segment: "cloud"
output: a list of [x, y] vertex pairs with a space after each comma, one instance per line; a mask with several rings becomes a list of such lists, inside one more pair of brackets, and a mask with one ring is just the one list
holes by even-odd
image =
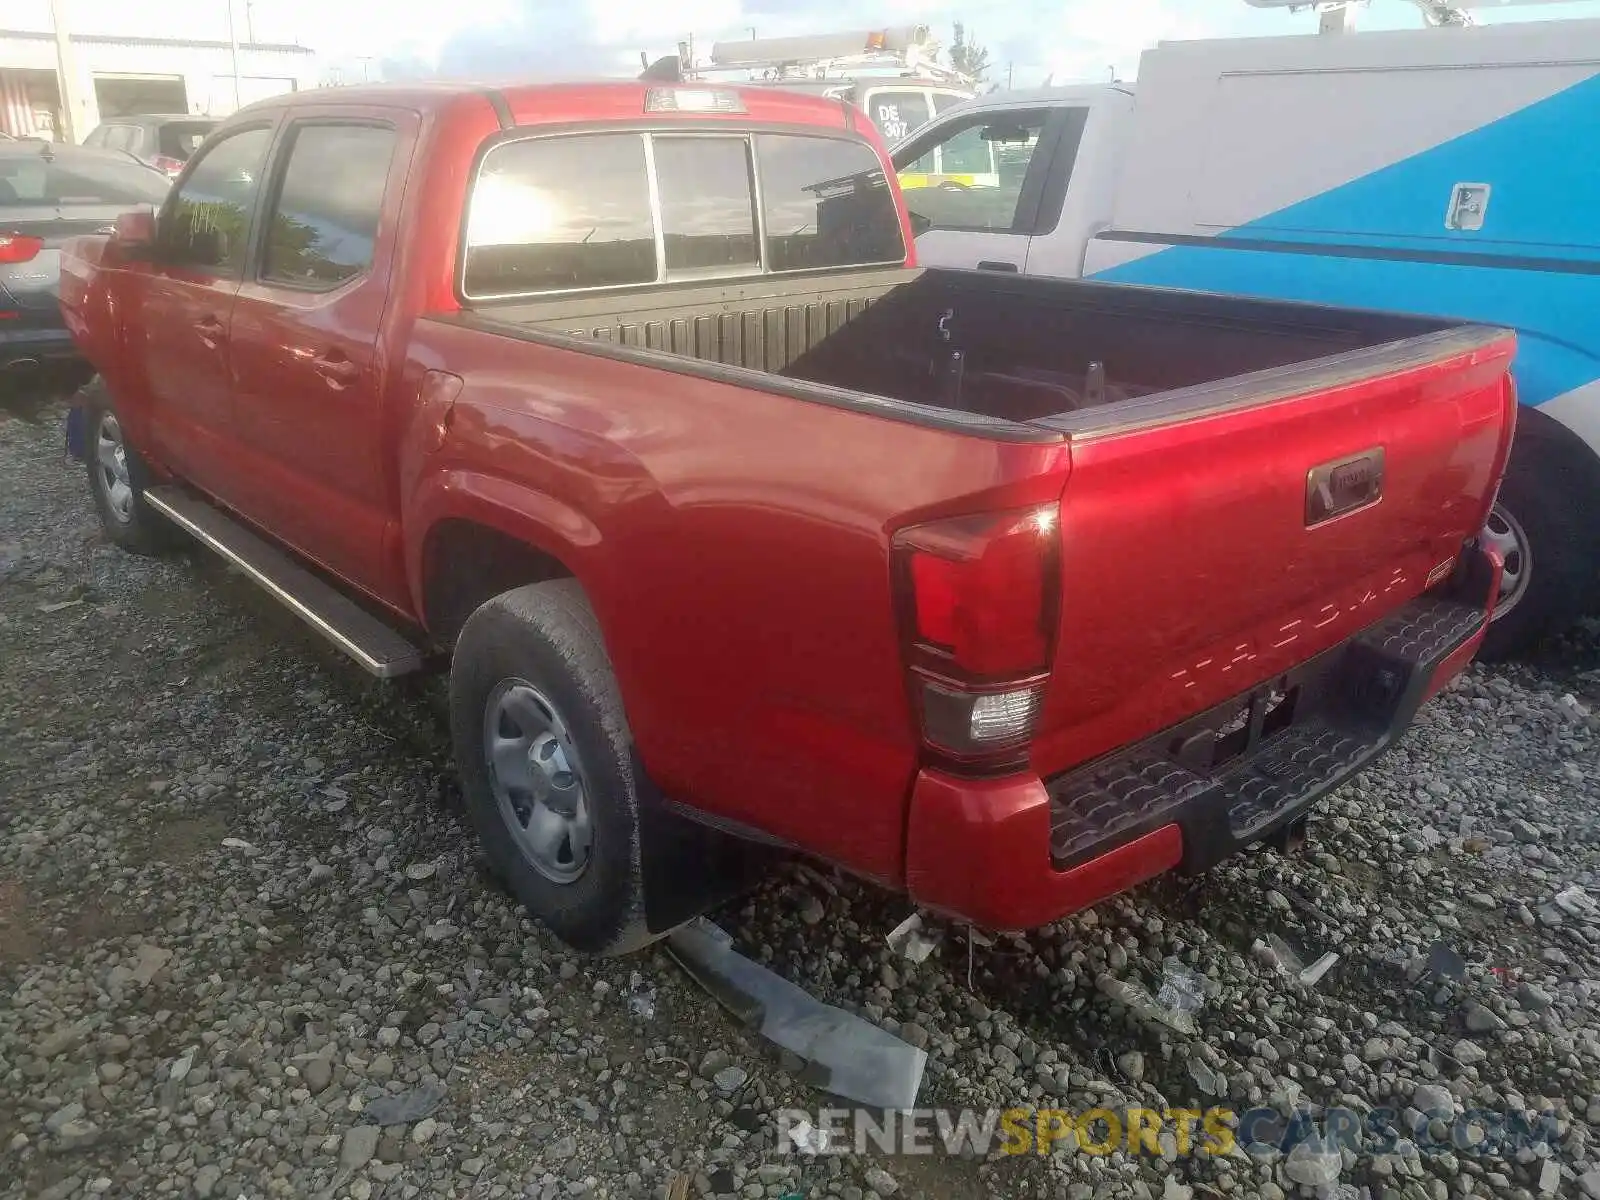
[[[1019, 86], [1054, 72], [1057, 79], [1102, 77], [1112, 63], [1125, 78], [1133, 73], [1139, 52], [1162, 37], [1199, 36], [1216, 31], [1227, 0], [1049, 0], [1041, 4], [1021, 5], [1005, 0], [966, 0], [962, 3], [921, 0], [866, 0], [842, 18], [816, 0], [681, 0], [668, 6], [652, 0], [506, 0], [489, 11], [476, 10], [470, 24], [445, 38], [432, 64], [435, 72], [448, 77], [551, 79], [634, 73], [641, 50], [653, 57], [674, 52], [678, 40], [694, 33], [702, 57], [714, 41], [747, 37], [752, 26], [762, 37], [785, 36], [841, 28], [923, 23], [947, 43], [955, 20], [962, 20], [975, 38], [990, 49], [995, 82], [1014, 64]], [[414, 77], [427, 72], [427, 57], [395, 55], [384, 62], [386, 77]]]

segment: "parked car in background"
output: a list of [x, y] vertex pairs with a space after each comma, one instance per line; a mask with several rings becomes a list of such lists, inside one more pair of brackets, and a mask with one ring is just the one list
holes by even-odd
[[[1592, 215], [1600, 205], [1600, 165], [1572, 148], [1600, 119], [1600, 20], [1558, 20], [1463, 28], [1163, 43], [1143, 55], [1137, 82], [988, 95], [943, 113], [893, 149], [922, 264], [1407, 311], [1489, 323], [1518, 332], [1515, 374], [1523, 407], [1511, 464], [1485, 532], [1504, 558], [1503, 588], [1483, 653], [1492, 659], [1520, 653], [1600, 604], [1600, 240]], [[991, 150], [1000, 169], [980, 171]]]
[[969, 271], [918, 271], [908, 261], [909, 226], [878, 131], [852, 106], [774, 88], [606, 84], [486, 89], [445, 85], [308, 91], [248, 106], [214, 133], [154, 219], [129, 213], [111, 239], [78, 239], [63, 264], [62, 311], [102, 378], [82, 393], [88, 482], [107, 537], [131, 551], [155, 552], [180, 526], [220, 552], [377, 676], [450, 663], [452, 724], [464, 798], [496, 872], [565, 941], [588, 950], [627, 950], [695, 915], [746, 840], [807, 851], [974, 923], [1013, 930], [1046, 923], [1176, 866], [1194, 872], [1263, 837], [1296, 838], [1312, 803], [1397, 740], [1423, 702], [1464, 668], [1482, 636], [1499, 566], [1477, 542], [1512, 439], [1511, 334], [1447, 321]]
[[187, 115], [140, 115], [113, 119], [97, 126], [84, 141], [84, 146], [125, 151], [171, 177], [177, 176], [194, 152], [218, 123], [216, 119]]
[[120, 152], [10, 139], [0, 144], [0, 388], [11, 389], [22, 384], [75, 387], [86, 371], [64, 323], [57, 300], [61, 246], [66, 239], [83, 234], [110, 234], [119, 215], [140, 206], [160, 204], [171, 186], [167, 176]]

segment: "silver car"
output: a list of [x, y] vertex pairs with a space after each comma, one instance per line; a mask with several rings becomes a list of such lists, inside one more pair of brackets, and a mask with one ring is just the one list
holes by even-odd
[[111, 232], [118, 215], [145, 205], [159, 205], [170, 188], [167, 176], [124, 153], [25, 140], [0, 141], [0, 389], [8, 389], [50, 373], [68, 379], [81, 367], [57, 304], [61, 245], [70, 237]]

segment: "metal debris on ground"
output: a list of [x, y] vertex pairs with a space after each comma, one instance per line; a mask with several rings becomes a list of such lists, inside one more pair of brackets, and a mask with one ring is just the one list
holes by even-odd
[[809, 1121], [803, 1119], [787, 1129], [787, 1135], [796, 1151], [803, 1154], [816, 1155], [827, 1151], [831, 1143], [830, 1136], [826, 1130], [812, 1126]]
[[993, 938], [973, 926], [967, 925], [967, 987], [970, 992], [974, 986], [975, 947], [980, 945], [986, 948], [992, 947], [994, 943]]
[[1156, 998], [1158, 1003], [1173, 1011], [1193, 1014], [1199, 1011], [1206, 1001], [1203, 978], [1176, 958], [1169, 956], [1163, 962], [1162, 980]]
[[887, 934], [886, 942], [892, 951], [911, 962], [920, 964], [925, 961], [939, 945], [939, 936], [925, 932], [921, 914], [913, 913]]
[[437, 1109], [446, 1095], [446, 1088], [439, 1082], [430, 1082], [402, 1093], [381, 1096], [371, 1101], [362, 1112], [362, 1123], [383, 1126], [409, 1124], [424, 1119]]
[[81, 597], [64, 601], [48, 603], [39, 606], [38, 611], [42, 614], [51, 615], [75, 607], [83, 605], [86, 601]]
[[1309, 988], [1315, 987], [1340, 960], [1340, 955], [1331, 951], [1325, 953], [1314, 962], [1300, 971], [1298, 975], [1299, 980], [1302, 985]]
[[1097, 980], [1097, 987], [1101, 993], [1125, 1006], [1142, 1020], [1159, 1023], [1187, 1036], [1194, 1036], [1198, 1031], [1198, 1026], [1192, 1013], [1181, 1009], [1171, 1008], [1157, 1001], [1142, 984], [1118, 979], [1108, 974], [1102, 974]]
[[847, 1012], [819, 1001], [797, 986], [733, 950], [727, 934], [702, 918], [674, 930], [665, 943], [667, 951], [690, 976], [739, 1021], [756, 1029], [766, 1039], [806, 1061], [800, 1080], [868, 1107], [913, 1108], [927, 1062], [927, 1053]]
[[1593, 920], [1600, 917], [1600, 904], [1581, 887], [1574, 884], [1565, 888], [1554, 896], [1554, 904], [1565, 913], [1580, 920]]
[[1466, 978], [1467, 964], [1463, 957], [1443, 942], [1437, 940], [1429, 949], [1426, 968], [1440, 977], [1460, 980]]
[[629, 987], [626, 1001], [629, 1013], [645, 1021], [653, 1020], [656, 1014], [656, 989], [637, 972], [633, 972], [630, 976]]

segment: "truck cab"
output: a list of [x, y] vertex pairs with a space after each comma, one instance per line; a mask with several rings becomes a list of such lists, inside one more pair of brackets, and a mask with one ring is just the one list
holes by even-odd
[[1134, 86], [1118, 84], [998, 92], [948, 109], [895, 146], [892, 154], [906, 204], [916, 228], [919, 261], [929, 265], [1076, 278], [1081, 276], [1085, 252], [1092, 234], [1110, 224], [1116, 191], [1116, 177], [1131, 130], [1134, 108]]

